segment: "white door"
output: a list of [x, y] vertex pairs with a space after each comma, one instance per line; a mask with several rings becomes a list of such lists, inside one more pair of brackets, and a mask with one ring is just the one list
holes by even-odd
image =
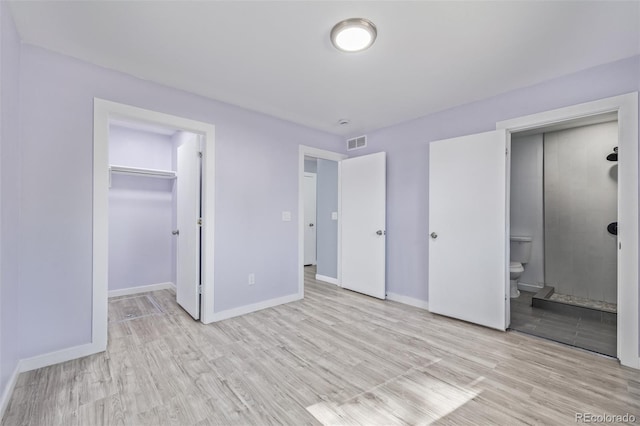
[[508, 280], [508, 251], [506, 221], [507, 202], [506, 181], [506, 134], [504, 129], [480, 134], [432, 142], [429, 155], [429, 308], [431, 312], [502, 330], [506, 329], [506, 311]]
[[317, 261], [316, 244], [316, 215], [317, 179], [317, 175], [314, 173], [304, 173], [304, 214], [305, 222], [304, 245], [304, 265], [315, 265]]
[[344, 288], [382, 299], [386, 298], [385, 283], [386, 239], [385, 235], [386, 213], [386, 153], [382, 152], [340, 161], [341, 194], [340, 198], [341, 220], [341, 284]]
[[200, 193], [201, 166], [199, 137], [194, 135], [194, 137], [184, 142], [177, 150], [177, 222], [179, 234], [177, 240], [177, 263], [176, 270], [177, 278], [176, 287], [177, 303], [181, 306], [195, 319], [200, 319], [200, 296], [199, 292], [200, 278], [200, 227], [198, 222], [200, 218], [200, 204], [201, 200]]

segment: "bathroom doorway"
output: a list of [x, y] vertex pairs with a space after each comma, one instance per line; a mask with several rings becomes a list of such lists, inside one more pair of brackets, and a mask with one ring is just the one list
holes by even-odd
[[618, 129], [617, 113], [606, 113], [511, 135], [510, 194], [510, 262], [511, 329], [578, 347], [613, 357], [617, 357], [617, 275], [618, 167], [617, 163]]

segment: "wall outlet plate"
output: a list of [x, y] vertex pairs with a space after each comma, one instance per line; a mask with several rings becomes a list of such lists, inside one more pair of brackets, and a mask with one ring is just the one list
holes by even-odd
[[282, 211], [282, 221], [291, 221], [292, 217], [291, 216], [291, 212], [289, 211]]
[[338, 220], [338, 213], [336, 212], [332, 212], [331, 215], [331, 219], [334, 220]]

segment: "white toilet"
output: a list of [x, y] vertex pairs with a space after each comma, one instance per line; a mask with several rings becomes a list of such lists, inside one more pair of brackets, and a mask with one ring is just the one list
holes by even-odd
[[515, 298], [519, 297], [520, 293], [517, 286], [518, 280], [524, 271], [524, 264], [529, 262], [531, 254], [532, 238], [525, 236], [510, 236], [510, 297]]

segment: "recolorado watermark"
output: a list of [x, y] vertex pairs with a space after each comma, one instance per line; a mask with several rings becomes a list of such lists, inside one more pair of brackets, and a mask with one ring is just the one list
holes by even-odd
[[627, 413], [623, 414], [609, 414], [605, 413], [601, 414], [596, 414], [584, 412], [582, 413], [575, 413], [575, 419], [576, 423], [636, 423], [636, 416], [632, 414]]

